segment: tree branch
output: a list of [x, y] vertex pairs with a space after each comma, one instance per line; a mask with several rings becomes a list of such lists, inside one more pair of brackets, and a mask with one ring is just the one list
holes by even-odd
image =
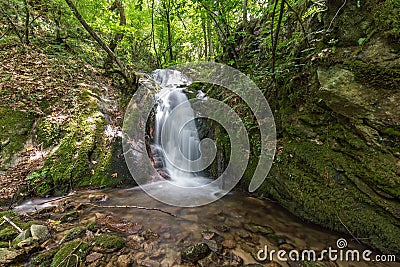
[[132, 85], [136, 82], [136, 74], [135, 76], [131, 78], [129, 74], [125, 65], [124, 64], [107, 45], [93, 30], [87, 23], [83, 17], [81, 15], [71, 0], [65, 0], [68, 5], [73, 12], [75, 16], [86, 30], [97, 43], [105, 50], [109, 57], [113, 59], [121, 70], [123, 77], [130, 87]]
[[91, 203], [83, 203], [89, 205], [90, 205], [94, 207], [101, 208], [130, 208], [146, 210], [151, 211], [158, 211], [174, 217], [176, 217], [178, 216], [170, 212], [157, 208], [151, 208], [139, 206], [130, 205], [122, 206], [119, 205], [113, 206], [99, 205]]

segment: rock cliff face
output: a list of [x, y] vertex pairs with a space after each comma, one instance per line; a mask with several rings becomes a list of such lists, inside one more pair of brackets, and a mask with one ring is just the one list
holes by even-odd
[[[258, 193], [272, 197], [295, 214], [310, 221], [354, 236], [385, 252], [400, 254], [400, 90], [399, 1], [347, 1], [344, 6], [342, 1], [328, 1], [327, 10], [322, 16], [322, 20], [308, 23], [308, 32], [323, 28], [330, 30], [320, 35], [321, 41], [316, 45], [314, 55], [303, 61], [305, 65], [300, 69], [294, 71], [279, 80], [279, 111], [275, 113], [275, 119], [278, 121], [280, 136], [276, 159], [270, 174]], [[287, 21], [285, 32], [289, 30], [291, 21]], [[242, 53], [243, 61], [252, 59]], [[251, 177], [249, 174], [244, 180], [246, 185]], [[270, 102], [277, 101], [271, 97]], [[280, 64], [285, 64], [281, 58]]]

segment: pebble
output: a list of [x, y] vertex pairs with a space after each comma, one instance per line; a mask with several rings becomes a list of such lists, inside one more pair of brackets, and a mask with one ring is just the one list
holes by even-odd
[[134, 261], [130, 255], [121, 255], [117, 258], [116, 263], [116, 265], [119, 267], [128, 267], [132, 265]]
[[86, 257], [86, 261], [87, 263], [91, 263], [97, 260], [98, 260], [103, 257], [103, 254], [96, 252], [95, 252], [87, 256]]
[[222, 246], [229, 249], [232, 249], [236, 247], [236, 244], [234, 240], [230, 239], [226, 240], [222, 242]]

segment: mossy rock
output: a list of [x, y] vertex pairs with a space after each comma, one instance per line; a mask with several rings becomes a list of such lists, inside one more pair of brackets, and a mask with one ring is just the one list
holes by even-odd
[[0, 155], [3, 160], [2, 165], [3, 169], [7, 167], [6, 164], [10, 163], [13, 155], [18, 152], [22, 150], [25, 144], [29, 137], [34, 121], [34, 117], [28, 113], [23, 111], [16, 111], [9, 108], [0, 106]]
[[61, 126], [59, 123], [53, 122], [50, 118], [46, 118], [42, 120], [41, 120], [39, 124], [37, 125], [37, 129], [36, 133], [37, 135], [37, 141], [39, 144], [43, 144], [44, 148], [48, 148], [47, 147], [56, 145], [62, 134]]
[[125, 245], [125, 240], [121, 237], [116, 235], [108, 234], [100, 234], [100, 235], [93, 237], [92, 240], [94, 244], [99, 246], [105, 249], [115, 249], [117, 250], [123, 248]]
[[72, 241], [61, 246], [60, 248], [54, 256], [53, 261], [52, 259], [51, 267], [73, 267], [78, 265], [83, 262], [89, 250], [89, 245], [85, 242], [81, 242], [83, 241], [75, 240], [77, 241]]
[[62, 239], [61, 242], [62, 243], [70, 241], [83, 236], [85, 234], [86, 230], [86, 228], [78, 226], [67, 231], [67, 232]]
[[206, 257], [210, 254], [211, 251], [207, 244], [203, 243], [199, 243], [189, 247], [183, 251], [181, 253], [181, 257], [182, 261], [187, 262], [194, 263]]
[[90, 231], [95, 232], [99, 227], [95, 224], [97, 223], [90, 221], [92, 222], [89, 222], [86, 226], [86, 228]]
[[53, 249], [52, 250], [41, 252], [37, 255], [32, 257], [31, 262], [32, 265], [42, 267], [47, 267], [51, 266], [52, 261], [55, 254], [56, 254], [57, 250]]
[[378, 5], [375, 11], [375, 20], [379, 29], [383, 31], [388, 39], [400, 40], [400, 2], [397, 0], [387, 0]]
[[[19, 232], [13, 227], [6, 222], [2, 225], [0, 227], [0, 241], [9, 242], [7, 241], [12, 241], [18, 236]], [[16, 225], [22, 229], [30, 229], [31, 225], [38, 224], [38, 222], [34, 220], [26, 222], [21, 222], [17, 217], [13, 216], [14, 212], [12, 211], [9, 211], [5, 212], [0, 212], [0, 220], [3, 220], [1, 216], [6, 216], [13, 221]]]

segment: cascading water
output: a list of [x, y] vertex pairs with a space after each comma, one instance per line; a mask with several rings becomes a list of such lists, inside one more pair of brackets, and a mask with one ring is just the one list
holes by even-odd
[[[179, 71], [166, 69], [164, 70], [156, 70], [151, 73], [152, 76], [162, 89], [156, 96], [158, 102], [155, 119], [155, 128], [153, 140], [152, 152], [158, 156], [156, 167], [163, 167], [174, 184], [183, 187], [192, 187], [202, 185], [210, 182], [210, 180], [200, 176], [199, 171], [204, 169], [200, 149], [200, 142], [194, 119], [194, 112], [184, 91], [191, 82]], [[172, 115], [175, 108], [178, 108], [178, 113]]]

